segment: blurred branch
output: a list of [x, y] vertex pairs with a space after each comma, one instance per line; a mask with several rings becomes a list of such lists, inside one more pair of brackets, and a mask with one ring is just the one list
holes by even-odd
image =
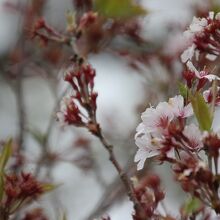
[[[100, 217], [102, 215], [114, 205], [115, 205], [117, 201], [118, 201], [124, 197], [126, 193], [125, 188], [120, 183], [121, 180], [120, 179], [117, 175], [116, 178], [107, 186], [105, 191], [96, 206], [93, 210], [84, 220], [89, 220]], [[133, 161], [134, 155], [132, 154], [126, 164], [124, 169], [126, 173], [130, 176], [132, 176], [135, 174], [135, 170]], [[146, 166], [143, 172], [139, 172], [138, 175], [140, 175], [140, 178], [146, 174], [147, 170], [151, 169], [150, 168], [150, 162], [147, 167]]]
[[19, 150], [24, 150], [24, 146], [23, 144], [24, 140], [24, 136], [25, 120], [26, 120], [25, 117], [24, 100], [23, 93], [23, 87], [22, 76], [22, 72], [20, 72], [20, 73], [17, 80], [15, 92], [17, 99], [16, 98], [17, 104], [18, 115], [19, 121], [19, 137], [18, 142], [19, 146]]

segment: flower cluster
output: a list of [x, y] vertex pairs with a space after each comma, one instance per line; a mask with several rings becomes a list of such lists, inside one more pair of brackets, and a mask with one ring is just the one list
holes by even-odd
[[49, 41], [53, 41], [61, 43], [68, 43], [69, 39], [58, 32], [47, 24], [44, 18], [38, 18], [35, 23], [34, 25], [27, 29], [27, 34], [30, 39], [38, 38], [40, 41], [42, 45], [47, 45]]
[[219, 13], [214, 16], [214, 12], [210, 12], [208, 17], [206, 18], [198, 18], [194, 17], [193, 20], [192, 24], [190, 25], [188, 30], [184, 32], [187, 41], [189, 41], [190, 45], [182, 54], [181, 57], [182, 62], [188, 62], [186, 61], [191, 60], [195, 57], [198, 61], [199, 54], [200, 55], [204, 54], [207, 59], [211, 60], [215, 60], [220, 53], [220, 13]]
[[[155, 210], [157, 209], [160, 202], [164, 199], [164, 195], [165, 195], [160, 185], [160, 180], [158, 176], [154, 175], [151, 175], [144, 178], [144, 179], [140, 181], [138, 185], [135, 189], [135, 191], [137, 198], [140, 202], [144, 208], [145, 213], [144, 214], [145, 218], [155, 220], [161, 217], [159, 214], [155, 214]], [[133, 219], [135, 220], [139, 220], [144, 218], [140, 218], [136, 212], [133, 216]]]
[[64, 80], [70, 84], [72, 89], [72, 93], [70, 95], [63, 97], [60, 108], [60, 112], [57, 113], [57, 117], [60, 122], [64, 124], [73, 125], [81, 127], [86, 127], [90, 126], [90, 130], [93, 130], [91, 123], [96, 121], [96, 110], [97, 106], [96, 104], [97, 94], [94, 90], [94, 85], [95, 71], [90, 64], [86, 64], [80, 57], [80, 59], [76, 58], [73, 63], [66, 71], [64, 76]]
[[37, 198], [45, 192], [44, 184], [43, 184], [39, 182], [30, 174], [21, 173], [21, 175], [6, 175], [4, 179], [4, 192], [0, 205], [0, 210], [4, 210], [3, 217], [4, 215], [8, 216], [14, 213], [15, 212], [24, 205], [33, 200]]
[[[183, 77], [186, 81], [186, 84], [181, 84], [179, 88], [180, 94], [172, 98], [167, 102], [161, 102], [155, 107], [148, 108], [141, 115], [142, 122], [138, 126], [136, 130], [135, 140], [138, 150], [134, 158], [135, 162], [138, 162], [137, 167], [138, 170], [142, 169], [147, 158], [154, 157], [161, 162], [167, 162], [171, 165], [175, 178], [181, 185], [184, 191], [190, 194], [194, 198], [198, 199], [198, 206], [194, 213], [190, 213], [186, 211], [181, 214], [181, 219], [191, 219], [190, 214], [194, 219], [198, 219], [196, 217], [207, 211], [206, 207], [210, 207], [218, 215], [220, 212], [220, 198], [219, 194], [220, 186], [218, 162], [219, 160], [220, 136], [212, 129], [212, 125], [215, 109], [219, 106], [220, 95], [218, 83], [220, 79], [217, 75], [211, 73], [206, 68], [200, 69], [195, 67], [193, 61], [194, 52], [202, 54], [219, 56], [220, 48], [220, 17], [219, 13], [214, 16], [214, 13], [210, 13], [208, 18], [202, 18], [200, 19], [194, 18], [189, 30], [185, 33], [191, 34], [193, 44], [182, 54], [182, 61], [186, 63], [186, 69], [183, 73]], [[200, 219], [214, 219], [209, 211], [209, 213]], [[195, 117], [198, 121], [193, 123], [192, 117]], [[197, 66], [200, 63], [196, 62]]]
[[[198, 128], [193, 124], [188, 125], [190, 126], [183, 127], [183, 124], [186, 118], [192, 116], [193, 112], [191, 103], [184, 105], [184, 98], [180, 95], [170, 98], [168, 102], [160, 102], [156, 108], [151, 107], [146, 109], [147, 110], [141, 114], [142, 121], [137, 128], [137, 132], [135, 136], [136, 144], [139, 148], [137, 153], [135, 157], [135, 161], [138, 162], [138, 169], [142, 169], [146, 159], [160, 154], [168, 154], [172, 157], [174, 152], [173, 147], [169, 147], [172, 145], [177, 147], [181, 149], [182, 147], [178, 140], [178, 136], [183, 136], [187, 141], [186, 146], [189, 151], [195, 151], [199, 150], [202, 146], [201, 140], [201, 136]], [[177, 136], [175, 139], [175, 134]]]
[[208, 167], [208, 166], [205, 162], [192, 157], [183, 157], [182, 161], [178, 161], [174, 160], [169, 162], [174, 163], [173, 169], [176, 179], [180, 182], [182, 187], [184, 191], [192, 194], [198, 198], [207, 205], [211, 207], [215, 206], [214, 208], [217, 213], [219, 213], [220, 211], [220, 201], [217, 194], [218, 186], [218, 182], [212, 172]]

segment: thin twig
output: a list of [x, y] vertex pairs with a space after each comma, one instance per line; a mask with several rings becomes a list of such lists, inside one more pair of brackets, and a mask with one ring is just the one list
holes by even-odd
[[113, 148], [113, 146], [108, 143], [104, 137], [101, 129], [99, 125], [98, 127], [98, 131], [96, 135], [102, 144], [104, 148], [108, 151], [109, 155], [109, 160], [111, 161], [118, 173], [120, 178], [123, 183], [125, 187], [130, 200], [133, 202], [135, 211], [141, 216], [144, 218], [144, 212], [143, 208], [137, 199], [135, 195], [135, 192], [133, 184], [126, 173], [127, 172], [124, 172], [117, 160], [114, 153]]
[[[86, 220], [90, 220], [96, 218], [97, 218], [107, 211], [107, 209], [108, 209], [123, 197], [126, 193], [125, 189], [122, 184], [120, 184], [121, 179], [120, 181], [118, 174], [113, 181], [109, 184], [108, 185], [102, 196], [94, 209], [85, 219]], [[133, 159], [134, 155], [132, 154], [125, 167], [125, 171], [127, 174], [127, 172], [132, 175], [135, 171], [133, 168]]]

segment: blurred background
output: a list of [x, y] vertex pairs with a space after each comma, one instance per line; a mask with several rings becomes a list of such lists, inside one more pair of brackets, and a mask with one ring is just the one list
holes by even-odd
[[[59, 109], [59, 101], [68, 89], [67, 85], [63, 81], [63, 74], [68, 64], [68, 59], [73, 53], [72, 49], [53, 44], [44, 45], [37, 40], [28, 38], [27, 34], [30, 23], [35, 21], [36, 17], [43, 16], [48, 24], [59, 32], [64, 32], [66, 27], [66, 14], [68, 10], [73, 11], [80, 5], [80, 1], [68, 0], [21, 1], [17, 0], [0, 0], [0, 142], [12, 136], [15, 150], [14, 161], [15, 167], [21, 164], [24, 170], [35, 174], [39, 179], [48, 180], [60, 185], [57, 189], [34, 203], [33, 206], [42, 206], [50, 219], [56, 219], [65, 212], [68, 219], [85, 220], [97, 218], [106, 213], [114, 220], [131, 220], [132, 206], [125, 194], [123, 187], [113, 167], [108, 159], [108, 155], [97, 139], [84, 129], [69, 127], [62, 127], [56, 120], [56, 113]], [[175, 184], [168, 167], [160, 166], [149, 161], [142, 172], [136, 172], [136, 164], [132, 161], [137, 148], [134, 142], [134, 136], [136, 127], [140, 121], [140, 115], [148, 105], [153, 105], [176, 94], [177, 88], [177, 83], [181, 78], [182, 65], [179, 57], [186, 45], [183, 40], [183, 32], [191, 22], [194, 15], [199, 16], [207, 14], [209, 10], [217, 10], [220, 6], [220, 1], [202, 0], [143, 0], [138, 2], [146, 10], [146, 14], [124, 19], [108, 19], [97, 28], [93, 26], [84, 32], [86, 37], [78, 45], [87, 56], [89, 61], [96, 70], [95, 89], [98, 93], [98, 108], [97, 117], [103, 129], [106, 139], [115, 146], [116, 155], [118, 160], [130, 176], [141, 177], [152, 170], [161, 175], [167, 194], [167, 209], [173, 214], [179, 208], [183, 198], [181, 191]], [[31, 6], [36, 14], [28, 10]], [[89, 1], [85, 1], [85, 5], [89, 7]]]

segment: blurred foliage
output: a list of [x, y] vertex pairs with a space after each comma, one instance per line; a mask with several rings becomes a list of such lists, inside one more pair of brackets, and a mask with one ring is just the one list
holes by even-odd
[[180, 82], [178, 82], [178, 87], [180, 95], [181, 95], [185, 98], [187, 98], [188, 94], [188, 89], [186, 85]]
[[122, 19], [131, 18], [135, 16], [145, 15], [146, 14], [146, 10], [142, 7], [140, 5], [134, 4], [132, 0], [120, 0], [122, 1], [114, 0], [95, 0], [94, 3], [95, 10], [101, 15], [105, 17], [118, 19]]
[[0, 156], [0, 200], [2, 199], [4, 192], [4, 169], [12, 153], [12, 139], [8, 139], [10, 140], [4, 144], [6, 145], [3, 146], [2, 152]]
[[197, 92], [193, 95], [190, 92], [190, 99], [192, 104], [193, 110], [194, 112], [200, 127], [203, 130], [209, 131], [210, 130], [212, 125], [213, 117], [211, 113], [210, 109], [208, 105], [205, 101], [204, 98], [201, 93]]
[[189, 199], [188, 199], [185, 204], [183, 208], [183, 212], [187, 215], [190, 215], [197, 211], [201, 206], [201, 204], [200, 200], [194, 197], [193, 197]]

